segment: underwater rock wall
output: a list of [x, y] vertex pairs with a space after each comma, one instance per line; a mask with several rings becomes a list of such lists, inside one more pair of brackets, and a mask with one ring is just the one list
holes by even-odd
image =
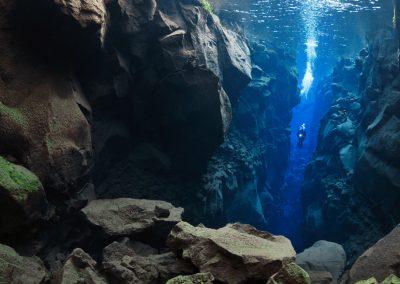
[[400, 152], [399, 135], [400, 131], [399, 116], [399, 82], [400, 77], [398, 57], [398, 42], [390, 31], [381, 31], [373, 35], [369, 35], [367, 48], [362, 50], [355, 60], [341, 60], [332, 75], [332, 105], [321, 122], [318, 147], [305, 173], [305, 180], [302, 190], [302, 200], [304, 211], [304, 232], [308, 245], [320, 238], [343, 243], [351, 262], [366, 248], [392, 229], [400, 220], [398, 206], [400, 199], [399, 166], [397, 158]]
[[162, 1], [41, 0], [37, 1], [13, 0], [0, 2], [0, 79], [0, 155], [15, 164], [22, 165], [38, 177], [44, 188], [43, 198], [50, 202], [47, 218], [58, 218], [82, 206], [87, 199], [97, 197], [128, 197], [165, 199], [195, 210], [199, 200], [196, 196], [200, 179], [213, 152], [223, 141], [231, 121], [231, 102], [237, 101], [239, 90], [247, 85], [251, 78], [251, 66], [248, 46], [242, 35], [223, 26], [217, 16], [203, 9], [199, 2], [181, 0]]
[[299, 95], [297, 89], [297, 75], [295, 67], [295, 59], [283, 49], [275, 48], [265, 42], [255, 42], [250, 45], [253, 65], [252, 71], [253, 79], [247, 88], [243, 91], [237, 104], [233, 111], [233, 121], [231, 129], [224, 143], [217, 151], [208, 166], [208, 171], [205, 177], [206, 215], [210, 215], [209, 219], [221, 224], [232, 221], [238, 221], [255, 225], [264, 229], [268, 223], [268, 219], [276, 215], [279, 204], [279, 200], [284, 181], [284, 177], [288, 164], [290, 149], [290, 132], [291, 110], [299, 101]]

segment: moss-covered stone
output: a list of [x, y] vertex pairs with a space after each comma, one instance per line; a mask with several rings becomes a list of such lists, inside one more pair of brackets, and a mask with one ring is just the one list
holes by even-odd
[[19, 201], [25, 200], [25, 199], [29, 193], [40, 191], [43, 189], [42, 185], [37, 176], [25, 168], [21, 166], [16, 165], [8, 161], [4, 158], [0, 156], [0, 190], [5, 190], [12, 196]]
[[23, 127], [26, 127], [27, 125], [27, 121], [24, 115], [17, 109], [8, 107], [1, 102], [0, 103], [0, 117], [4, 116], [17, 124]]
[[378, 284], [378, 282], [375, 277], [372, 277], [366, 280], [362, 280], [355, 283], [357, 284]]
[[207, 11], [208, 13], [213, 14], [214, 14], [214, 9], [211, 3], [207, 0], [200, 0], [201, 5], [203, 9]]
[[393, 274], [392, 274], [386, 278], [383, 282], [380, 283], [382, 284], [400, 284], [400, 278]]
[[165, 284], [212, 284], [214, 280], [213, 274], [209, 273], [199, 273], [197, 274], [185, 276], [179, 276], [172, 279], [166, 282], [168, 283]]
[[306, 271], [301, 268], [301, 267], [294, 263], [288, 263], [290, 264], [285, 264], [279, 272], [274, 275], [268, 280], [267, 284], [289, 284], [287, 283], [296, 284], [311, 284], [311, 280], [310, 277]]

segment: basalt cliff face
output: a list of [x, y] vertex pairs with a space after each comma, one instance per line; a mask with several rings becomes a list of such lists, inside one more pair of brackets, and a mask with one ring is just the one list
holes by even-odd
[[233, 111], [233, 120], [231, 129], [224, 143], [216, 152], [208, 166], [208, 171], [205, 176], [206, 214], [210, 215], [212, 219], [222, 224], [234, 220], [255, 225], [264, 229], [271, 220], [277, 215], [279, 210], [278, 206], [284, 182], [284, 178], [288, 163], [290, 151], [290, 122], [293, 108], [299, 101], [299, 95], [297, 91], [297, 76], [294, 58], [282, 49], [274, 48], [266, 42], [251, 43], [252, 75], [253, 79], [243, 91], [238, 102]]
[[368, 47], [362, 50], [354, 61], [342, 60], [333, 73], [330, 93], [332, 104], [328, 112], [322, 121], [319, 133], [319, 143], [313, 159], [306, 170], [305, 181], [302, 191], [302, 199], [304, 210], [304, 232], [307, 240], [311, 242], [322, 238], [342, 243], [349, 255], [351, 261], [370, 245], [392, 229], [400, 220], [398, 205], [400, 200], [399, 189], [400, 184], [398, 179], [400, 175], [398, 157], [400, 152], [399, 135], [399, 84], [398, 42], [391, 32], [382, 31], [369, 37]]
[[[238, 102], [239, 91], [251, 81], [250, 50], [244, 37], [239, 33], [224, 27], [217, 16], [203, 8], [200, 2], [181, 0], [166, 1], [146, 0], [131, 1], [119, 0], [41, 0], [35, 1], [5, 0], [0, 3], [0, 242], [13, 247], [23, 255], [38, 255], [53, 273], [74, 249], [81, 246], [98, 256], [104, 240], [93, 239], [89, 248], [87, 236], [93, 237], [82, 220], [81, 208], [96, 198], [140, 198], [164, 200], [185, 208], [189, 220], [201, 215], [204, 197], [200, 193], [202, 177], [215, 150], [223, 143], [232, 119], [232, 105]], [[94, 268], [95, 264], [78, 250], [69, 257], [73, 266], [74, 259], [86, 259], [87, 267]], [[157, 205], [155, 216], [169, 216], [169, 212]], [[4, 248], [4, 254], [12, 256], [16, 253], [10, 248]]]
[[[168, 200], [195, 210], [197, 202], [193, 180], [199, 180], [213, 152], [223, 142], [232, 118], [231, 103], [238, 100], [238, 91], [251, 80], [251, 68], [248, 45], [241, 35], [223, 27], [218, 17], [204, 10], [199, 3], [191, 1], [84, 1], [80, 0], [58, 1], [39, 0], [35, 2], [17, 0], [0, 2], [1, 29], [0, 72], [0, 147], [2, 170], [17, 165], [24, 166], [23, 171], [37, 177], [40, 183], [22, 197], [16, 196], [11, 183], [24, 183], [25, 177], [15, 177], [10, 169], [8, 177], [2, 177], [2, 193], [7, 197], [0, 208], [19, 207], [22, 215], [35, 211], [35, 218], [56, 219], [79, 207], [95, 195], [104, 198], [122, 197], [153, 198]], [[13, 234], [5, 226], [2, 234]], [[32, 206], [28, 199], [36, 200]]]

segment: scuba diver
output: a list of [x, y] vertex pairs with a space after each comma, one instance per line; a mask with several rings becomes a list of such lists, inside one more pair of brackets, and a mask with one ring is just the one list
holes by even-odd
[[298, 142], [298, 146], [301, 147], [303, 147], [304, 140], [306, 139], [306, 134], [307, 136], [306, 132], [305, 123], [303, 123], [300, 127], [297, 133]]

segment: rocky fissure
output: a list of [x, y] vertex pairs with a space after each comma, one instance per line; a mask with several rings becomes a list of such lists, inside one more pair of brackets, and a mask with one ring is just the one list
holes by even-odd
[[[222, 9], [224, 2], [199, 0], [0, 0], [0, 283], [229, 283], [307, 284], [312, 283], [398, 283], [399, 270], [398, 251], [399, 195], [399, 67], [397, 35], [391, 31], [382, 31], [369, 37], [367, 47], [354, 59], [341, 59], [331, 75], [319, 85], [323, 103], [330, 108], [321, 122], [318, 146], [307, 168], [302, 190], [303, 230], [308, 249], [297, 253], [288, 237], [270, 234], [266, 229], [276, 227], [283, 213], [286, 171], [289, 163], [292, 110], [300, 101], [295, 57], [291, 50], [279, 47], [269, 39], [248, 39], [245, 29]], [[241, 3], [250, 9], [249, 1]]]
[[313, 159], [307, 168], [303, 192], [303, 205], [305, 209], [305, 232], [310, 241], [327, 238], [337, 242], [343, 243], [351, 258], [355, 257], [389, 231], [399, 222], [397, 215], [397, 184], [396, 180], [398, 168], [395, 161], [398, 146], [397, 107], [397, 94], [398, 60], [397, 55], [398, 45], [397, 41], [390, 32], [382, 31], [370, 37], [368, 48], [362, 50], [355, 60], [342, 60], [333, 73], [331, 98], [332, 104], [327, 114], [322, 120], [319, 135], [319, 143]]

